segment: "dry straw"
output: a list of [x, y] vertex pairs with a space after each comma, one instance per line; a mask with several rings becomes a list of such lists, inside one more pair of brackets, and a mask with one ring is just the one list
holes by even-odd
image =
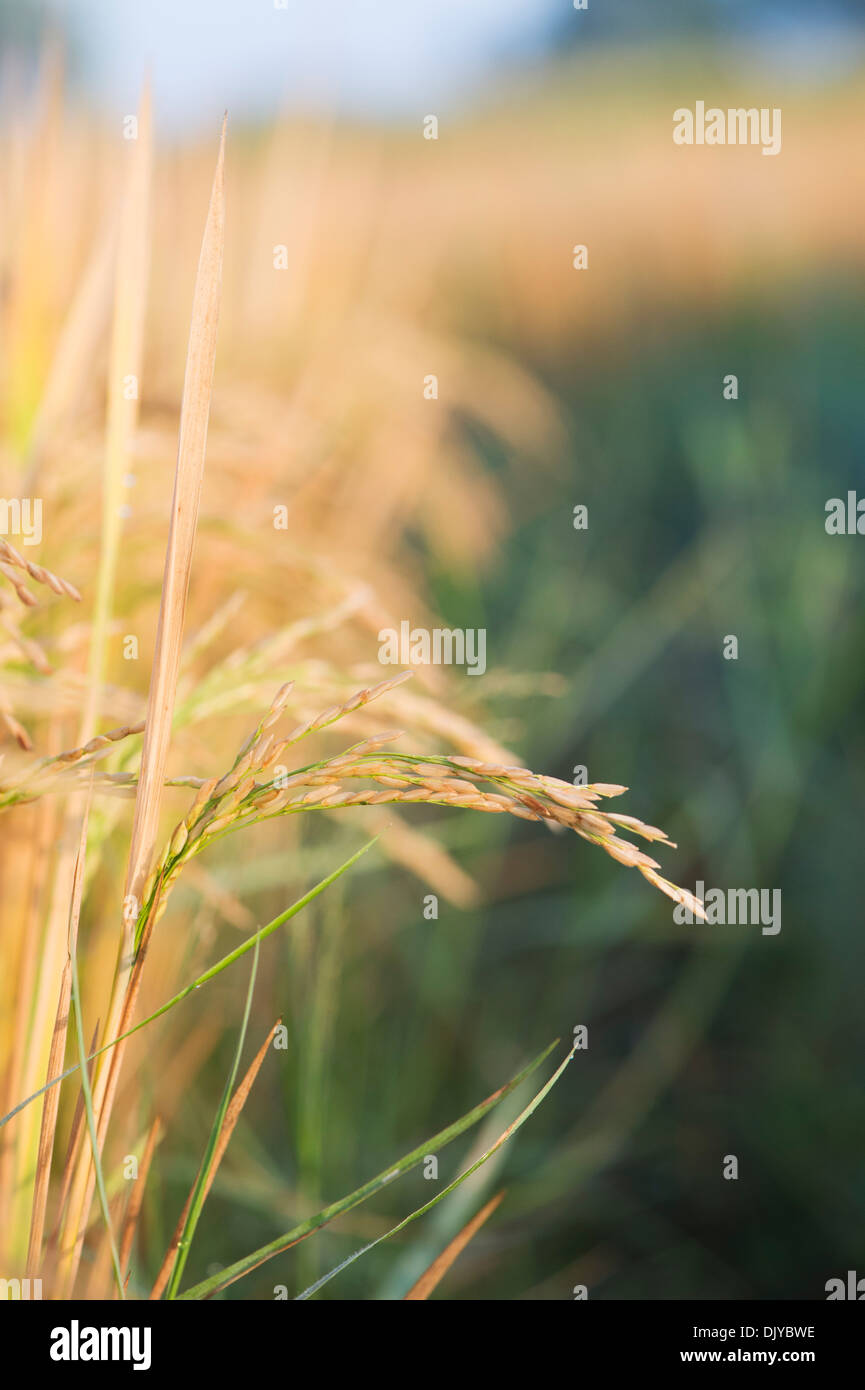
[[[139, 904], [154, 853], [181, 656], [184, 622], [203, 477], [220, 303], [225, 219], [224, 190], [225, 126], [224, 122], [195, 285], [181, 411], [177, 464], [158, 624], [124, 898], [126, 904]], [[71, 1294], [80, 1257], [95, 1177], [89, 1154], [82, 1148], [64, 1223], [63, 1288]], [[133, 971], [136, 907], [123, 912], [119, 957], [104, 1036], [113, 1039], [131, 1015], [138, 979]], [[123, 1055], [122, 1043], [102, 1062], [94, 1092], [94, 1106], [99, 1118], [99, 1143], [103, 1145]]]

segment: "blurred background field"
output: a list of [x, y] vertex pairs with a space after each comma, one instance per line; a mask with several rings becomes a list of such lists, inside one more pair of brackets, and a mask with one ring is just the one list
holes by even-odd
[[[440, 811], [343, 811], [303, 829], [281, 820], [229, 840], [180, 885], [154, 942], [147, 1011], [380, 829], [380, 847], [265, 947], [251, 1033], [255, 1045], [281, 1013], [290, 1045], [267, 1059], [208, 1202], [187, 1270], [199, 1280], [355, 1186], [488, 1094], [545, 1044], [587, 1024], [590, 1042], [519, 1136], [431, 1216], [344, 1270], [319, 1297], [398, 1299], [477, 1208], [502, 1186], [507, 1197], [440, 1285], [437, 1298], [562, 1300], [583, 1282], [593, 1298], [814, 1298], [863, 1258], [862, 912], [859, 879], [865, 665], [862, 538], [826, 535], [825, 502], [864, 487], [865, 64], [858, 6], [826, 7], [804, 62], [800, 6], [770, 6], [774, 28], [739, 27], [737, 6], [715, 6], [711, 31], [695, 33], [687, 6], [665, 32], [647, 35], [632, 7], [610, 5], [612, 33], [574, 33], [583, 18], [564, 5], [511, 34], [499, 67], [443, 105], [438, 141], [423, 140], [430, 79], [416, 101], [301, 111], [289, 98], [229, 121], [225, 282], [203, 502], [187, 625], [190, 640], [219, 614], [208, 644], [189, 654], [171, 772], [220, 775], [283, 679], [296, 677], [301, 718], [382, 674], [376, 632], [398, 622], [487, 629], [487, 675], [419, 671], [371, 727], [410, 726], [410, 746], [493, 756], [503, 747], [540, 773], [628, 784], [625, 810], [664, 827], [681, 848], [663, 855], [663, 871], [682, 885], [782, 888], [782, 930], [676, 925], [669, 902], [582, 842], [506, 818]], [[87, 10], [73, 7], [65, 48], [23, 17], [6, 65], [0, 145], [0, 496], [43, 496], [46, 531], [37, 558], [80, 588], [80, 609], [53, 600], [23, 617], [5, 605], [2, 692], [41, 753], [72, 745], [82, 698], [99, 531], [113, 228], [129, 148], [86, 60]], [[218, 132], [176, 116], [161, 132], [157, 59], [151, 262], [137, 432], [102, 729], [142, 717], [158, 601], [192, 287]], [[196, 1169], [236, 1042], [244, 985], [229, 971], [131, 1047], [115, 1162], [158, 1109], [167, 1123], [148, 1183], [136, 1268], [148, 1288]], [[43, 882], [58, 813], [51, 805], [18, 810], [1, 824], [0, 1070], [8, 1068], [27, 913], [51, 910]], [[432, 1195], [421, 1172], [221, 1295], [270, 1299], [277, 1283], [293, 1294]], [[81, 919], [87, 1017], [94, 1026], [113, 961], [112, 927], [132, 807], [115, 799], [96, 826], [100, 851]], [[673, 146], [672, 111], [695, 102], [783, 108], [783, 153]], [[442, 1182], [502, 1129], [496, 1117], [439, 1159]], [[55, 671], [39, 673], [16, 643], [20, 633], [41, 641]], [[122, 660], [122, 636], [139, 635], [142, 660]], [[167, 829], [185, 812], [185, 793], [171, 792]], [[589, 246], [589, 270], [572, 269], [574, 244]], [[739, 1182], [721, 1179], [728, 1154], [739, 1157]], [[722, 399], [726, 374], [738, 375], [739, 400]], [[738, 661], [721, 658], [726, 635], [739, 637]], [[573, 529], [575, 505], [589, 507], [588, 530]], [[426, 894], [439, 895], [438, 920], [424, 919]], [[439, 377], [439, 399], [423, 398], [427, 373]]]

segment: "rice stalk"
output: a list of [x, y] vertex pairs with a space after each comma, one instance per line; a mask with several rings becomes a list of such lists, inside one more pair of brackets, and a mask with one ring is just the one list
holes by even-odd
[[[219, 312], [224, 235], [224, 182], [225, 126], [224, 122], [195, 285], [181, 410], [177, 465], [147, 715], [124, 896], [124, 905], [140, 903], [143, 885], [150, 869], [155, 844], [181, 653], [183, 629], [203, 476]], [[84, 1231], [94, 1180], [87, 1156], [83, 1151], [70, 1196], [69, 1217], [64, 1230], [63, 1287], [71, 1294], [82, 1248]], [[106, 1037], [114, 1037], [128, 1002], [134, 960], [134, 926], [138, 913], [124, 908], [115, 980], [106, 1020]], [[99, 1118], [99, 1143], [103, 1144], [122, 1057], [122, 1045], [97, 1073], [96, 1102]]]
[[[0, 810], [16, 811], [2, 829], [8, 846], [32, 812], [20, 808], [49, 794], [105, 794], [89, 840], [102, 835], [107, 853], [90, 855], [82, 871], [97, 914], [120, 886], [107, 882], [125, 797], [137, 798], [118, 968], [104, 1023], [90, 1043], [98, 1170], [125, 1041], [238, 960], [299, 909], [296, 903], [142, 1021], [131, 1026], [150, 936], [182, 871], [191, 878], [222, 837], [281, 816], [365, 806], [395, 858], [465, 907], [479, 899], [469, 876], [429, 838], [392, 817], [391, 809], [430, 804], [513, 816], [579, 834], [678, 901], [694, 901], [661, 876], [657, 862], [627, 837], [670, 845], [658, 828], [609, 810], [606, 799], [625, 790], [599, 784], [581, 789], [532, 773], [473, 720], [477, 685], [453, 701], [444, 672], [420, 671], [411, 691], [384, 683], [393, 716], [419, 751], [399, 754], [372, 723], [369, 633], [417, 598], [392, 562], [405, 527], [430, 488], [425, 526], [430, 544], [448, 550], [457, 514], [470, 518], [450, 551], [467, 558], [501, 532], [506, 520], [496, 490], [449, 441], [444, 410], [430, 426], [392, 411], [393, 384], [431, 355], [458, 370], [463, 405], [481, 397], [495, 431], [492, 382], [507, 381], [505, 434], [520, 447], [534, 447], [558, 426], [544, 393], [501, 354], [468, 351], [453, 339], [419, 330], [411, 320], [419, 306], [387, 295], [383, 320], [375, 316], [374, 291], [388, 284], [394, 241], [386, 225], [372, 238], [376, 283], [357, 313], [357, 260], [345, 274], [328, 238], [340, 207], [329, 195], [312, 223], [331, 265], [308, 357], [277, 380], [277, 366], [225, 383], [225, 432], [211, 440], [207, 470], [223, 490], [211, 521], [212, 545], [190, 601], [187, 596], [194, 521], [176, 515], [182, 452], [197, 452], [188, 394], [193, 353], [191, 334], [169, 554], [174, 543], [174, 621], [163, 600], [141, 769], [137, 767], [140, 695], [106, 686], [120, 530], [113, 507], [132, 447], [160, 459], [173, 427], [160, 407], [162, 346], [174, 338], [172, 281], [153, 300], [153, 394], [140, 431], [137, 400], [121, 402], [117, 384], [140, 352], [146, 273], [149, 131], [132, 156], [118, 249], [80, 213], [103, 187], [97, 175], [75, 187], [74, 203], [51, 189], [54, 204], [68, 203], [69, 247], [94, 248], [77, 293], [62, 263], [54, 286], [44, 288], [39, 265], [57, 239], [44, 189], [65, 163], [56, 81], [32, 146], [17, 150], [27, 197], [15, 203], [13, 256], [0, 244], [4, 286], [0, 327], [15, 349], [15, 371], [0, 391], [32, 478], [55, 490], [56, 566], [63, 573], [77, 545], [93, 483], [90, 460], [102, 461], [105, 516], [93, 621], [35, 641], [17, 628], [36, 605], [28, 580], [75, 600], [77, 589], [8, 548], [0, 554], [3, 682], [0, 721], [23, 748], [31, 741], [15, 709], [44, 718], [34, 735], [40, 758], [24, 758], [11, 749], [0, 761]], [[74, 855], [60, 844], [49, 911], [37, 896], [18, 945], [26, 993], [16, 1018], [7, 1104], [48, 1077], [2, 1124], [38, 1096], [60, 1098], [57, 995], [63, 995], [62, 932], [74, 879]], [[73, 1292], [80, 1245], [94, 1231], [92, 1158], [83, 1141], [90, 1117], [80, 1091], [48, 1247], [61, 1240], [66, 1291]], [[267, 326], [272, 280], [248, 254], [239, 253], [226, 296], [232, 326]], [[261, 709], [281, 684], [280, 696], [226, 772], [203, 762], [210, 735], [203, 720]], [[292, 498], [300, 539], [291, 548], [261, 523], [261, 497], [276, 478]], [[286, 211], [277, 162], [263, 179], [237, 173], [256, 209], [259, 233]], [[45, 1193], [51, 1150], [44, 1139], [48, 1099], [42, 1108], [33, 1202], [17, 1202], [31, 1216], [30, 1247], [44, 1246]], [[109, 310], [112, 271], [114, 288], [107, 438], [103, 442], [93, 365]], [[40, 845], [25, 863], [30, 880], [51, 883], [44, 843], [60, 840], [50, 801], [38, 807]], [[362, 504], [368, 553], [362, 582], [342, 573], [340, 543], [350, 537]], [[158, 837], [167, 786], [190, 788], [195, 799], [166, 842]], [[144, 1184], [132, 1188], [117, 1256], [125, 1287]], [[340, 720], [346, 750], [296, 767], [298, 744], [330, 735]], [[359, 390], [342, 366], [364, 348], [377, 356], [379, 391]], [[166, 218], [155, 229], [169, 277], [183, 261], [165, 234], [185, 236], [185, 218]], [[5, 1187], [10, 1206], [38, 1148], [21, 1125], [16, 1179]], [[122, 617], [138, 620], [134, 590], [156, 585], [141, 549]], [[281, 337], [236, 346], [250, 365], [278, 356]], [[53, 683], [16, 670], [22, 655], [43, 678], [58, 653], [75, 666]], [[177, 191], [191, 185], [199, 164], [177, 152]], [[97, 1291], [108, 1245], [102, 1245], [86, 1286]], [[245, 592], [253, 594], [237, 641], [231, 630]], [[56, 347], [44, 327], [60, 310], [65, 324]], [[213, 575], [251, 584], [226, 598]], [[108, 707], [118, 728], [92, 738]], [[168, 738], [173, 760], [190, 775], [167, 777]], [[44, 366], [50, 368], [33, 424], [33, 406]], [[73, 415], [76, 389], [83, 395], [90, 375], [89, 401]], [[348, 446], [342, 421], [362, 416]], [[67, 725], [83, 710], [76, 748]], [[218, 659], [201, 675], [196, 668], [213, 649]], [[338, 360], [318, 342], [339, 338]], [[183, 632], [197, 621], [198, 629], [180, 650]], [[145, 1151], [152, 1159], [156, 1130], [151, 1126]], [[373, 597], [367, 566], [385, 597]], [[291, 765], [287, 778], [275, 776], [280, 760]], [[298, 279], [291, 298], [308, 292]], [[320, 405], [334, 397], [329, 419]]]
[[119, 1262], [121, 1271], [126, 1271], [124, 1278], [124, 1290], [128, 1287], [130, 1272], [130, 1257], [139, 1219], [143, 1204], [147, 1180], [156, 1149], [164, 1133], [164, 1127], [161, 1117], [157, 1116], [150, 1126], [138, 1171], [137, 1179], [133, 1187], [125, 1215], [119, 1246]]
[[81, 1073], [81, 1084], [88, 1131], [90, 1139], [95, 1178], [103, 1218], [110, 1246], [115, 1277], [121, 1298], [125, 1297], [117, 1252], [114, 1240], [98, 1140], [92, 1093], [87, 1069], [80, 988], [77, 963], [77, 930], [80, 913], [83, 882], [83, 871], [87, 840], [89, 803], [83, 817], [79, 848], [76, 860], [70, 911], [69, 952], [71, 997]]
[[[43, 1236], [51, 1166], [60, 1096], [59, 1088], [50, 1087], [45, 1093], [37, 1159], [29, 1237], [27, 1263], [28, 1274], [33, 1278], [37, 1275], [41, 1265]], [[49, 1056], [46, 1084], [60, 1079], [65, 1052], [72, 984], [71, 945], [61, 980], [57, 1009]], [[78, 872], [74, 883], [69, 925], [70, 942], [77, 939], [81, 902], [82, 874]]]
[[[169, 1011], [230, 966], [292, 918], [346, 872], [373, 847], [376, 841], [371, 840], [284, 911], [194, 980], [147, 1017], [96, 1049], [94, 1039], [88, 1059], [89, 1063], [127, 1039]], [[76, 1063], [51, 1081], [19, 1102], [0, 1118], [0, 1129], [49, 1089], [72, 1075], [80, 1068]]]

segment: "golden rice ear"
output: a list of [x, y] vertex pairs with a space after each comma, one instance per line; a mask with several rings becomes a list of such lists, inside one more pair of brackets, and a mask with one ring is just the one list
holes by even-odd
[[20, 570], [37, 582], [45, 585], [56, 594], [80, 601], [81, 595], [75, 586], [34, 562], [26, 560], [6, 539], [0, 538], [0, 570], [13, 586], [20, 601], [30, 608], [38, 602], [18, 579], [15, 571]]

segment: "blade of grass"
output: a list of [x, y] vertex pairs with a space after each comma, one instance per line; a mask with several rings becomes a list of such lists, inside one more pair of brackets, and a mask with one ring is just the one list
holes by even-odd
[[345, 1268], [370, 1250], [402, 1231], [408, 1225], [422, 1216], [446, 1197], [475, 1172], [519, 1129], [537, 1108], [558, 1080], [575, 1055], [575, 1046], [529, 1104], [503, 1132], [493, 1145], [450, 1184], [428, 1202], [413, 1212], [384, 1234], [353, 1253], [333, 1269], [296, 1297], [298, 1302], [309, 1298]]
[[[328, 1060], [335, 1022], [335, 1011], [339, 997], [339, 973], [345, 955], [343, 939], [346, 923], [344, 894], [337, 889], [324, 901], [318, 914], [310, 913], [303, 927], [292, 935], [292, 970], [305, 1003], [303, 1024], [295, 1038], [294, 1088], [296, 1097], [293, 1118], [296, 1188], [305, 1210], [316, 1210], [331, 1194], [321, 1189], [321, 1177], [324, 1167], [325, 1117], [328, 1109], [330, 1072]], [[298, 1276], [298, 1283], [311, 1283], [325, 1268], [319, 1261], [320, 1242], [304, 1242], [298, 1252], [298, 1267], [304, 1270], [304, 1277]]]
[[421, 1301], [426, 1300], [480, 1228], [498, 1207], [505, 1196], [505, 1190], [502, 1190], [486, 1203], [478, 1213], [469, 1221], [440, 1254], [406, 1294], [404, 1301]]
[[[86, 1302], [97, 1301], [106, 1297], [106, 1289], [111, 1298], [117, 1299], [118, 1293], [116, 1281], [112, 1282], [111, 1242], [104, 1230], [99, 1231], [99, 1240], [95, 1238], [94, 1229], [99, 1227], [101, 1220], [101, 1211], [97, 1210], [91, 1221], [85, 1238], [90, 1237], [93, 1242], [89, 1252], [90, 1256], [79, 1296]], [[111, 1192], [108, 1183], [106, 1189], [109, 1195], [109, 1210], [112, 1231], [119, 1230], [122, 1224], [124, 1209], [129, 1196], [128, 1191]], [[129, 1283], [124, 1280], [124, 1292]]]
[[[107, 1196], [99, 1149], [92, 1093], [87, 1065], [77, 962], [77, 923], [80, 912], [89, 807], [89, 798], [84, 815], [78, 854], [76, 859], [70, 920], [69, 951], [71, 980], [71, 993], [86, 1118], [90, 1138], [96, 1182], [103, 1219], [111, 1250], [112, 1263], [120, 1297], [125, 1298], [122, 1277], [112, 1229]], [[76, 929], [71, 929], [74, 921]]]
[[[65, 1155], [60, 1188], [57, 1201], [55, 1224], [48, 1243], [56, 1249], [58, 1244], [63, 1215], [74, 1171], [74, 1162], [78, 1147], [79, 1136], [84, 1122], [83, 1090], [79, 1090], [76, 1102]], [[101, 1020], [97, 1019], [90, 1041], [90, 1057], [88, 1057], [88, 1074], [92, 1083], [95, 1066], [90, 1064], [100, 1033]], [[80, 1069], [75, 1063], [56, 1083]]]
[[[76, 848], [80, 832], [80, 821], [70, 817], [61, 821], [54, 852], [46, 861], [46, 881], [40, 891], [44, 905], [43, 923], [36, 926], [35, 933], [38, 939], [37, 971], [25, 1027], [23, 1065], [18, 1081], [25, 1095], [42, 1084], [47, 1072], [57, 1001], [68, 951], [69, 906], [72, 899]], [[21, 1194], [11, 1225], [12, 1247], [16, 1250], [27, 1240], [42, 1118], [37, 1110], [25, 1119], [16, 1135], [14, 1176], [15, 1190]]]
[[[214, 978], [293, 917], [346, 872], [375, 845], [379, 837], [375, 837], [277, 917], [251, 936], [147, 1017], [96, 1050], [92, 1050], [87, 1059], [88, 1063], [128, 1038], [170, 1010], [200, 987]], [[0, 1119], [0, 1128], [40, 1096], [79, 1070], [80, 1065], [76, 1063], [44, 1086], [24, 1099]]]
[[514, 1090], [541, 1065], [558, 1043], [557, 1038], [540, 1053], [512, 1079], [459, 1119], [426, 1140], [395, 1163], [347, 1196], [306, 1219], [290, 1231], [179, 1295], [181, 1300], [206, 1298], [221, 1290], [276, 1255], [284, 1251], [374, 1195], [391, 1182], [422, 1162], [429, 1153], [442, 1148], [474, 1125], [497, 1104]]
[[[50, 1174], [60, 1096], [60, 1088], [52, 1088], [45, 1097], [39, 1141], [28, 1250], [27, 1270], [31, 1277], [38, 1275], [41, 1257]], [[71, 990], [71, 957], [67, 957], [62, 977], [48, 1066], [48, 1082], [59, 1078], [66, 1046]], [[69, 927], [70, 938], [77, 936], [78, 912], [73, 898]]]
[[157, 1115], [149, 1130], [137, 1177], [124, 1218], [124, 1224], [120, 1242], [119, 1259], [121, 1269], [126, 1271], [124, 1289], [128, 1286], [130, 1274], [129, 1263], [133, 1242], [142, 1205], [147, 1179], [155, 1150], [163, 1135], [164, 1129], [161, 1118]]
[[[245, 1041], [258, 967], [260, 944], [256, 943], [242, 1022], [231, 1071], [225, 1085], [196, 1181], [193, 1188], [179, 1239], [167, 1289], [167, 1296], [170, 1301], [175, 1298], [201, 1212], [218, 1164], [218, 1154], [234, 1085]], [[230, 1129], [225, 1138], [226, 1146], [230, 1137]], [[233, 1121], [239, 1116], [239, 1107]]]
[[126, 892], [140, 901], [153, 856], [181, 655], [185, 614], [203, 478], [221, 293], [225, 211], [224, 200], [224, 167], [226, 124], [224, 120], [218, 158], [196, 278], [182, 400], [175, 483], [159, 617], [131, 845]]
[[[34, 833], [30, 843], [29, 891], [32, 908], [31, 927], [25, 934], [16, 977], [17, 998], [13, 1017], [10, 1010], [12, 1033], [12, 1046], [7, 1058], [2, 1086], [5, 1104], [31, 1089], [35, 1079], [28, 1075], [31, 1012], [41, 965], [43, 936], [38, 927], [44, 908], [44, 890], [47, 880], [52, 847], [56, 839], [57, 813], [53, 810], [35, 817]], [[17, 1161], [24, 1137], [19, 1134], [18, 1139], [0, 1146], [0, 1229], [9, 1234], [14, 1230], [17, 1203], [24, 1200], [15, 1178]], [[9, 1251], [16, 1249], [13, 1240], [3, 1241]]]
[[[206, 1173], [201, 1199], [202, 1206], [208, 1195], [246, 1100], [271, 1044], [274, 1034], [282, 1022], [278, 1019], [253, 1060], [225, 1112], [210, 1166]], [[188, 1248], [195, 1227], [186, 1235], [196, 1191], [195, 1185], [186, 1202], [164, 1262], [150, 1295], [151, 1301], [160, 1298], [170, 1276], [176, 1253], [185, 1242]]]

